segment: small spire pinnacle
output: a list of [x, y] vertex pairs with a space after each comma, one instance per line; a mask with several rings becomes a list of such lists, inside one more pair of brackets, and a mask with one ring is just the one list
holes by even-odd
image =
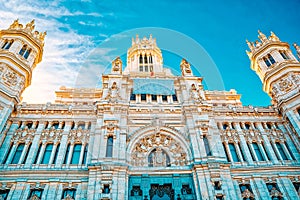
[[246, 38], [246, 42], [251, 51], [254, 49], [254, 46], [252, 42], [249, 42]]
[[258, 38], [263, 42], [267, 41], [267, 36], [266, 38], [265, 34], [263, 34], [259, 29], [258, 31], [258, 35], [259, 33]]
[[271, 31], [270, 39], [273, 41], [280, 41], [278, 37]]
[[136, 43], [140, 42], [139, 41], [139, 36], [140, 35], [136, 34]]
[[298, 58], [300, 58], [300, 48], [295, 42], [293, 45], [296, 50]]

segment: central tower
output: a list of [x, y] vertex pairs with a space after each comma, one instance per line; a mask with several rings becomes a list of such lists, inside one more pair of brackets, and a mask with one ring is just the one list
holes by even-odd
[[161, 50], [157, 47], [156, 43], [156, 39], [153, 39], [151, 34], [149, 38], [149, 39], [145, 37], [142, 39], [140, 39], [137, 34], [136, 39], [132, 38], [132, 46], [128, 49], [127, 56], [127, 66], [124, 72], [126, 74], [139, 73], [144, 74], [148, 74], [152, 75], [155, 73], [162, 73], [163, 71], [163, 60]]

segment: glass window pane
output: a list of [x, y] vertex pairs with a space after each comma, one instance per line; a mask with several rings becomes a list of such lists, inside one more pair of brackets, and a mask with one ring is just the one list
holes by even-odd
[[29, 148], [28, 146], [26, 154], [22, 162], [22, 164], [25, 164], [26, 161], [30, 150], [31, 148], [31, 144], [29, 144]]
[[280, 143], [276, 142], [276, 146], [283, 160], [288, 160], [286, 155]]
[[255, 152], [256, 156], [259, 162], [260, 161], [264, 161], [264, 159], [260, 151], [259, 147], [257, 143], [252, 143], [253, 148]]
[[71, 160], [71, 164], [79, 164], [79, 163], [81, 148], [82, 145], [80, 144], [75, 144], [73, 151], [72, 157]]
[[52, 164], [55, 164], [57, 159], [60, 147], [60, 144], [58, 144], [55, 152], [54, 158]]
[[82, 164], [86, 164], [86, 161], [87, 157], [86, 159], [88, 150], [88, 145], [86, 145], [84, 150], [83, 161], [82, 159]]
[[13, 158], [11, 164], [18, 164], [19, 161], [21, 157], [21, 155], [23, 151], [25, 145], [24, 143], [20, 143], [17, 148]]
[[35, 165], [37, 163], [38, 159], [41, 149], [42, 144], [40, 144], [35, 158], [34, 163]]
[[46, 146], [44, 154], [42, 159], [41, 164], [49, 164], [50, 159], [53, 147], [53, 144], [47, 144], [47, 146]]
[[228, 143], [230, 151], [233, 161], [235, 162], [239, 162], [240, 161], [237, 154], [235, 147], [233, 143], [229, 143], [229, 145]]
[[111, 135], [109, 138], [108, 136], [107, 142], [106, 153], [106, 157], [112, 157], [113, 149], [113, 138]]
[[68, 144], [65, 156], [64, 163], [62, 164], [66, 164], [69, 156], [70, 146], [70, 144]]

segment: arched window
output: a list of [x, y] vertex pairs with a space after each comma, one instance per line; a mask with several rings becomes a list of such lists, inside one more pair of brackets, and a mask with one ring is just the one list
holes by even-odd
[[12, 160], [11, 163], [12, 164], [18, 164], [19, 161], [21, 157], [22, 153], [24, 149], [25, 143], [20, 143], [17, 148], [14, 155]]
[[19, 52], [20, 55], [23, 56], [27, 49], [27, 45], [23, 45], [23, 46]]
[[60, 122], [56, 121], [52, 123], [52, 127], [55, 129], [58, 129], [59, 127], [59, 123]]
[[144, 63], [148, 63], [147, 56], [145, 54], [144, 59]]
[[149, 57], [149, 62], [150, 64], [153, 63], [152, 57], [151, 53]]
[[283, 149], [282, 145], [278, 142], [276, 142], [276, 146], [280, 154], [282, 159], [284, 160], [288, 160], [288, 159]]
[[142, 55], [140, 55], [139, 60], [139, 64], [143, 64], [143, 59]]
[[269, 54], [268, 53], [268, 58], [272, 65], [273, 63], [274, 65], [275, 61], [274, 58]]
[[53, 143], [50, 143], [46, 145], [45, 151], [42, 159], [41, 164], [49, 164], [50, 159], [53, 147]]
[[245, 127], [248, 131], [250, 129], [251, 125], [249, 123], [245, 123]]
[[76, 189], [71, 188], [71, 190], [69, 187], [68, 189], [64, 189], [63, 192], [62, 199], [68, 199], [66, 198], [71, 199], [75, 199], [76, 193]]
[[269, 123], [266, 123], [266, 127], [269, 129], [273, 128], [272, 127], [271, 123], [267, 122]]
[[233, 143], [228, 143], [229, 148], [232, 158], [234, 162], [239, 162], [240, 160], [237, 154], [236, 149]]
[[253, 142], [252, 145], [255, 153], [258, 160], [259, 161], [264, 161], [265, 159], [263, 157], [258, 145], [256, 142]]
[[55, 164], [57, 159], [60, 147], [60, 144], [58, 144], [56, 148], [56, 149], [53, 161], [52, 160], [52, 164]]
[[271, 64], [267, 58], [263, 58], [264, 61], [267, 66], [267, 67], [271, 66]]
[[42, 198], [43, 189], [37, 188], [39, 189], [31, 189], [30, 194], [28, 198], [29, 200], [33, 199], [31, 200], [40, 199]]
[[74, 147], [72, 155], [71, 162], [70, 164], [79, 164], [79, 163], [81, 148], [82, 145], [80, 144], [75, 144]]
[[27, 49], [24, 55], [24, 57], [26, 60], [29, 56], [32, 50], [31, 49]]
[[7, 39], [2, 47], [2, 49], [8, 50], [11, 46], [13, 44], [14, 40], [10, 40], [9, 42]]
[[279, 51], [279, 52], [281, 55], [283, 59], [288, 60], [289, 58], [285, 51]]
[[79, 128], [83, 130], [84, 128], [85, 130], [85, 123], [84, 122], [80, 122], [78, 125], [78, 130]]
[[68, 159], [70, 150], [70, 144], [68, 144], [67, 149], [65, 155], [65, 156], [63, 164], [67, 164]]
[[113, 137], [111, 136], [110, 135], [107, 139], [106, 153], [106, 157], [112, 157], [113, 153]]
[[227, 123], [223, 123], [223, 129], [225, 130], [229, 127]]
[[205, 134], [203, 137], [203, 140], [206, 153], [207, 156], [211, 156], [212, 155], [211, 152], [208, 139], [207, 138]]

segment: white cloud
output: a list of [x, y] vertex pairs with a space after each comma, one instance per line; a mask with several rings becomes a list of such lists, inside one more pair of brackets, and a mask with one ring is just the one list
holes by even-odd
[[[83, 71], [83, 64], [93, 46], [92, 37], [88, 35], [83, 35], [79, 34], [67, 24], [60, 22], [59, 19], [63, 16], [68, 16], [85, 15], [101, 17], [103, 15], [96, 13], [83, 13], [79, 11], [71, 12], [66, 8], [60, 5], [60, 1], [36, 1], [8, 0], [10, 1], [0, 0], [0, 29], [6, 29], [17, 17], [22, 24], [24, 24], [35, 18], [36, 30], [41, 31], [47, 31], [47, 35], [45, 39], [44, 53], [42, 62], [35, 69], [33, 73], [32, 82], [31, 86], [27, 88], [23, 94], [23, 101], [31, 103], [44, 103], [50, 101], [54, 102], [54, 91], [63, 85], [70, 87], [74, 86], [77, 82], [78, 72]], [[103, 24], [99, 23], [94, 25], [100, 26]], [[94, 26], [91, 22], [88, 26]], [[93, 75], [98, 72], [93, 71]], [[104, 54], [107, 52], [101, 52]]]

